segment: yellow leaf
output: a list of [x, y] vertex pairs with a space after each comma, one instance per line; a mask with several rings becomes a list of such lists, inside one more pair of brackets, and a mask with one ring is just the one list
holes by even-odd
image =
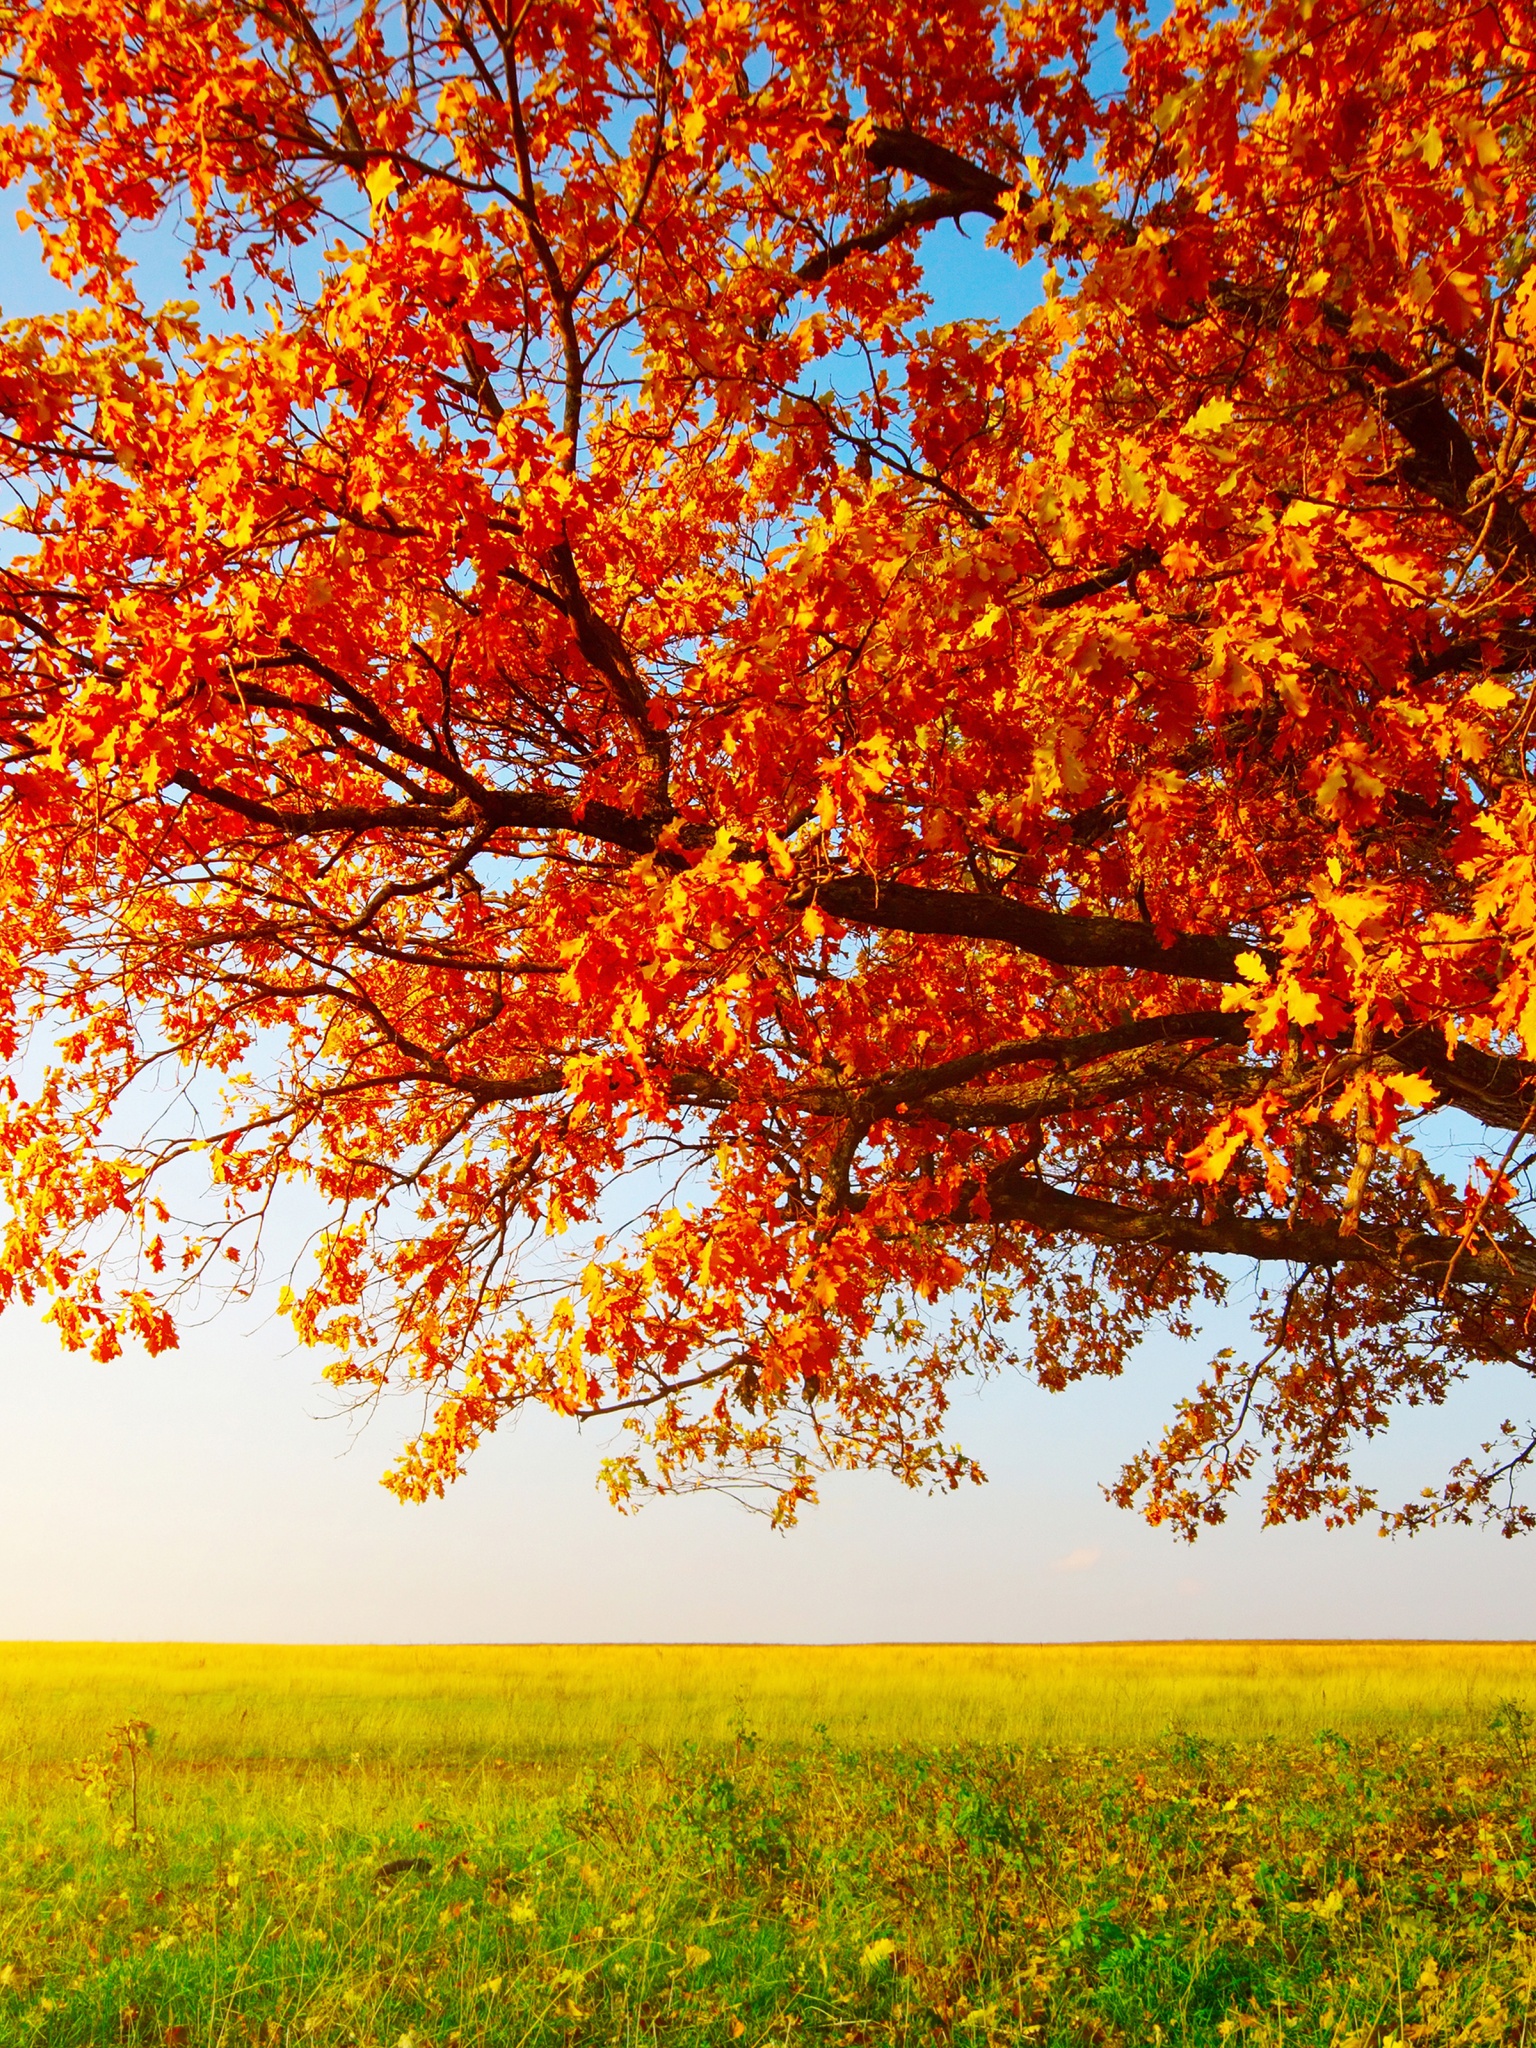
[[1290, 1021], [1302, 1026], [1318, 1023], [1323, 1015], [1322, 1001], [1317, 992], [1290, 981], [1285, 988], [1285, 1003], [1286, 1013]]
[[1144, 473], [1128, 458], [1122, 458], [1119, 471], [1120, 490], [1125, 503], [1130, 509], [1139, 510], [1150, 502], [1151, 493]]
[[1326, 900], [1326, 910], [1340, 925], [1368, 937], [1377, 936], [1385, 927], [1390, 917], [1391, 901], [1386, 890], [1367, 888], [1355, 891], [1330, 894]]
[[1491, 680], [1482, 680], [1467, 692], [1467, 701], [1481, 708], [1495, 711], [1502, 710], [1514, 700], [1515, 692], [1507, 687]]
[[1217, 434], [1230, 423], [1235, 409], [1232, 400], [1212, 396], [1186, 421], [1184, 432], [1196, 436], [1205, 436]]
[[1486, 169], [1500, 159], [1501, 148], [1497, 135], [1492, 127], [1486, 122], [1472, 122], [1466, 129], [1465, 138], [1469, 148], [1475, 155], [1480, 168]]
[[896, 1943], [888, 1938], [880, 1938], [866, 1946], [862, 1951], [860, 1960], [863, 1967], [867, 1969], [876, 1967], [892, 1958], [896, 1951]]
[[684, 1950], [684, 1956], [687, 1966], [692, 1969], [698, 1969], [711, 1960], [711, 1951], [695, 1944], [687, 1944]]
[[895, 759], [892, 743], [887, 735], [877, 734], [864, 740], [846, 757], [850, 779], [871, 793], [878, 793], [884, 789], [894, 771]]
[[1417, 1108], [1425, 1107], [1437, 1099], [1437, 1089], [1420, 1075], [1390, 1074], [1384, 1077], [1385, 1086], [1398, 1096], [1404, 1103]]
[[1251, 1134], [1236, 1116], [1230, 1116], [1219, 1122], [1200, 1144], [1185, 1154], [1185, 1165], [1191, 1180], [1218, 1183], [1235, 1156], [1248, 1142]]
[[389, 161], [380, 161], [365, 180], [365, 187], [369, 195], [372, 213], [376, 218], [402, 183]]

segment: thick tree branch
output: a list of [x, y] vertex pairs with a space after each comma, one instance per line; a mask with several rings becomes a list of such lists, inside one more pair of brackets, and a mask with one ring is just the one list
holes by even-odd
[[965, 158], [944, 145], [908, 129], [877, 126], [865, 152], [871, 165], [878, 170], [899, 170], [922, 179], [936, 189], [966, 196], [995, 209], [1008, 187], [1004, 179]]
[[1241, 1074], [1228, 1060], [1215, 1068], [1187, 1049], [1150, 1046], [1023, 1082], [937, 1091], [912, 1105], [915, 1114], [964, 1129], [1001, 1128], [1099, 1107], [1159, 1085], [1192, 1087], [1206, 1100], [1221, 1093], [1224, 1080], [1230, 1093]]
[[875, 254], [911, 228], [929, 225], [948, 218], [957, 220], [967, 213], [980, 210], [998, 218], [998, 209], [962, 195], [939, 192], [921, 200], [898, 203], [872, 228], [844, 239], [805, 261], [795, 272], [796, 280], [805, 286], [818, 283], [856, 253]]
[[1163, 945], [1154, 926], [1138, 921], [1044, 910], [996, 897], [880, 881], [867, 876], [848, 876], [806, 886], [802, 896], [846, 923], [930, 935], [1003, 942], [1062, 966], [1093, 968], [1114, 966], [1225, 984], [1239, 979], [1235, 961], [1245, 952], [1272, 959], [1248, 941], [1219, 934], [1180, 934]]
[[999, 1067], [1049, 1062], [1068, 1068], [1140, 1047], [1174, 1045], [1201, 1042], [1243, 1044], [1247, 1037], [1246, 1020], [1236, 1013], [1203, 1010], [1145, 1017], [1097, 1031], [1071, 1035], [1055, 1034], [1010, 1041], [929, 1067], [900, 1070], [872, 1084], [869, 1090], [893, 1102], [915, 1102], [942, 1090], [962, 1087]]
[[[1438, 375], [1415, 376], [1382, 349], [1353, 349], [1346, 357], [1350, 382], [1365, 397], [1378, 404], [1388, 424], [1406, 441], [1411, 452], [1398, 471], [1405, 484], [1429, 497], [1482, 539], [1493, 564], [1515, 562], [1527, 573], [1536, 572], [1536, 539], [1520, 503], [1499, 494], [1497, 480], [1484, 470], [1471, 439], [1442, 394]], [[1288, 305], [1282, 294], [1219, 279], [1211, 288], [1211, 303], [1245, 321], [1274, 330], [1280, 326]], [[1328, 327], [1340, 338], [1349, 335], [1352, 320], [1342, 308], [1326, 303], [1321, 312]]]
[[1132, 582], [1140, 572], [1157, 567], [1160, 557], [1155, 549], [1144, 547], [1135, 550], [1117, 565], [1097, 572], [1084, 579], [1052, 591], [1034, 600], [1039, 609], [1050, 611], [1065, 609], [1118, 586]]
[[639, 856], [654, 851], [656, 831], [643, 820], [600, 801], [585, 802], [552, 792], [506, 792], [478, 785], [474, 796], [433, 803], [325, 806], [306, 810], [289, 810], [206, 783], [191, 771], [181, 770], [168, 783], [219, 808], [296, 838], [336, 832], [404, 831], [461, 831], [481, 821], [496, 831], [555, 832], [594, 839]]
[[1007, 188], [1005, 181], [938, 143], [906, 129], [877, 128], [866, 149], [867, 160], [876, 171], [899, 170], [924, 180], [933, 188], [925, 199], [895, 203], [874, 227], [844, 239], [806, 261], [796, 272], [797, 281], [806, 285], [816, 284], [856, 253], [876, 253], [910, 229], [978, 212], [996, 220], [1002, 218], [1001, 199]]
[[[1144, 922], [1039, 910], [997, 898], [847, 876], [801, 889], [791, 900], [814, 901], [844, 922], [920, 934], [997, 941], [1069, 968], [1123, 967], [1218, 983], [1235, 981], [1237, 954], [1258, 948], [1220, 934], [1178, 935], [1164, 947]], [[288, 809], [209, 784], [184, 769], [169, 786], [287, 837], [376, 832], [463, 833], [474, 829], [583, 836], [639, 857], [656, 851], [656, 830], [649, 822], [602, 802], [583, 803], [553, 792], [507, 792], [479, 787], [473, 800]], [[1046, 1061], [1075, 1064], [1139, 1046], [1194, 1040], [1237, 1045], [1247, 1039], [1246, 1021], [1234, 1012], [1200, 1011], [1140, 1019], [1091, 1035], [1013, 1041], [927, 1069], [913, 1069], [879, 1079], [842, 1097], [841, 1114], [878, 1094], [874, 1115], [890, 1113], [885, 1107], [959, 1089], [1001, 1066]], [[1496, 1127], [1519, 1129], [1536, 1088], [1536, 1064], [1462, 1043], [1451, 1056], [1438, 1029], [1422, 1027], [1379, 1048], [1397, 1066], [1429, 1077], [1443, 1100]], [[663, 853], [664, 864], [682, 866], [682, 855]]]
[[[1208, 1222], [1159, 1211], [1139, 1209], [1059, 1190], [1010, 1163], [991, 1177], [984, 1193], [991, 1220], [1023, 1223], [1049, 1234], [1091, 1239], [1105, 1244], [1148, 1245], [1197, 1256], [1235, 1256], [1262, 1262], [1319, 1265], [1368, 1265], [1411, 1275], [1433, 1295], [1456, 1260], [1457, 1277], [1485, 1285], [1523, 1309], [1536, 1285], [1536, 1246], [1503, 1244], [1459, 1250], [1461, 1237], [1365, 1228], [1347, 1236], [1332, 1224], [1282, 1222], [1225, 1215]], [[954, 1220], [973, 1220], [980, 1192]]]
[[1511, 1130], [1521, 1128], [1536, 1090], [1536, 1064], [1510, 1055], [1492, 1054], [1465, 1042], [1457, 1045], [1454, 1055], [1447, 1053], [1443, 1032], [1435, 1026], [1424, 1026], [1388, 1043], [1383, 1049], [1404, 1071], [1419, 1072], [1432, 1081], [1443, 1101], [1463, 1109], [1483, 1123]]

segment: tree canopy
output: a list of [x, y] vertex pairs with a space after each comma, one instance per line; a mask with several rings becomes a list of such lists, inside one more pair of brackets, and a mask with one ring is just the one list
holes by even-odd
[[[1113, 1491], [1189, 1534], [1254, 1477], [1268, 1518], [1534, 1521], [1517, 1487], [1536, 1435], [1454, 1448], [1418, 1500], [1380, 1501], [1351, 1461], [1399, 1404], [1437, 1404], [1474, 1367], [1535, 1368], [1536, 952], [1533, 34], [1524, 9], [1438, 0], [1104, 7], [1095, 0], [897, 0], [874, 15], [827, 0], [265, 0], [10, 0], [0, 172], [74, 310], [4, 325], [0, 452], [13, 506], [0, 573], [3, 1297], [45, 1301], [67, 1345], [165, 1347], [199, 1289], [254, 1285], [264, 1222], [296, 1184], [326, 1219], [281, 1303], [343, 1388], [415, 1387], [426, 1416], [389, 1480], [406, 1497], [441, 1489], [483, 1434], [528, 1401], [628, 1429], [603, 1469], [613, 1494], [761, 1480], [789, 1519], [829, 1465], [954, 1486], [976, 1469], [945, 1432], [955, 1377], [1018, 1362], [1048, 1387], [1124, 1368], [1150, 1324], [1189, 1337], [1244, 1261], [1260, 1273], [1251, 1357], [1219, 1357]], [[951, 320], [926, 265], [958, 222], [1001, 279], [995, 317]], [[173, 246], [197, 296], [160, 303], [145, 261]]]

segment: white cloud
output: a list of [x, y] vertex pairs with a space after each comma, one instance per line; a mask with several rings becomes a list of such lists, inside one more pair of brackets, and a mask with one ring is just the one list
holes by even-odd
[[1099, 1548], [1079, 1548], [1054, 1561], [1053, 1569], [1059, 1572], [1081, 1572], [1092, 1568], [1099, 1560], [1102, 1554]]

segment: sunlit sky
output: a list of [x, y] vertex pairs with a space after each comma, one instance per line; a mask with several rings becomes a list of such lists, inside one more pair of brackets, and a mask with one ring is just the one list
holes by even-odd
[[[1214, 1348], [1242, 1337], [1235, 1316], [1189, 1351], [1153, 1341], [1126, 1380], [1053, 1397], [1011, 1379], [966, 1392], [955, 1408], [955, 1432], [990, 1473], [990, 1485], [939, 1498], [908, 1494], [881, 1477], [838, 1478], [796, 1531], [780, 1533], [735, 1501], [715, 1496], [663, 1502], [623, 1518], [594, 1489], [605, 1437], [544, 1416], [527, 1418], [489, 1443], [445, 1501], [402, 1507], [377, 1484], [412, 1415], [389, 1403], [363, 1427], [337, 1414], [317, 1368], [263, 1303], [229, 1309], [168, 1358], [101, 1365], [61, 1354], [50, 1332], [20, 1310], [0, 1322], [0, 1637], [409, 1642], [648, 1640], [666, 1641], [1075, 1640], [1175, 1637], [1525, 1637], [1536, 1633], [1532, 1550], [1476, 1529], [1384, 1542], [1371, 1531], [1262, 1530], [1252, 1503], [1191, 1548], [1107, 1505], [1098, 1489], [1151, 1434]], [[1482, 1375], [1448, 1413], [1408, 1416], [1366, 1467], [1390, 1500], [1404, 1499], [1499, 1423], [1536, 1410], [1525, 1379]], [[1010, 267], [948, 229], [934, 239], [943, 314], [1017, 316], [1025, 287]], [[0, 306], [7, 316], [61, 305], [0, 201]], [[185, 292], [168, 261], [164, 295]]]
[[[122, 1638], [320, 1641], [853, 1640], [1066, 1640], [1163, 1637], [1334, 1636], [1525, 1637], [1536, 1633], [1530, 1550], [1475, 1530], [1386, 1542], [1365, 1531], [1260, 1530], [1251, 1511], [1185, 1547], [1107, 1505], [1096, 1490], [1153, 1426], [1195, 1359], [1154, 1351], [1128, 1380], [1055, 1397], [1001, 1381], [958, 1404], [957, 1432], [989, 1470], [990, 1485], [939, 1498], [917, 1497], [878, 1477], [846, 1478], [789, 1534], [724, 1498], [668, 1500], [621, 1518], [597, 1494], [592, 1480], [603, 1437], [539, 1416], [491, 1441], [443, 1502], [400, 1506], [376, 1482], [410, 1416], [403, 1402], [385, 1409], [360, 1433], [333, 1416], [310, 1357], [295, 1354], [280, 1323], [230, 1312], [171, 1358], [100, 1366], [60, 1355], [49, 1334], [13, 1315], [0, 1322], [0, 1638]], [[1401, 1499], [1453, 1442], [1460, 1448], [1520, 1397], [1497, 1385], [1465, 1401], [1457, 1418], [1410, 1416], [1374, 1465]]]

